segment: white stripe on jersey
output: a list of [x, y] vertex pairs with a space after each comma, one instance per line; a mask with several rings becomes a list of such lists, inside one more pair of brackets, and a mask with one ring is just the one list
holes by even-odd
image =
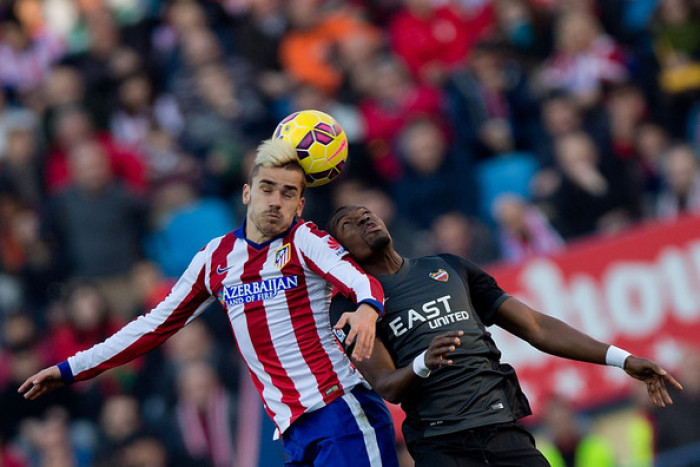
[[[275, 415], [273, 420], [281, 432], [288, 427], [291, 414], [289, 407], [281, 402], [282, 392], [273, 384], [271, 376], [265, 370], [263, 364], [257, 355], [253, 346], [243, 305], [229, 307], [228, 314], [241, 356], [252, 373], [254, 373], [263, 386], [263, 390], [261, 396], [264, 402]], [[228, 265], [234, 266], [226, 274], [224, 282], [238, 282], [244, 270], [248, 257], [246, 240], [236, 238], [233, 248], [227, 256]]]
[[371, 467], [382, 467], [382, 459], [375, 431], [368, 419], [361, 405], [352, 393], [347, 392], [342, 398], [348, 405], [358, 426], [363, 434], [364, 441]]

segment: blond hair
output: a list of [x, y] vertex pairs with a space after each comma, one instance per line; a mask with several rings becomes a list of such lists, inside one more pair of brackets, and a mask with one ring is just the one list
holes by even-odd
[[282, 139], [266, 139], [258, 146], [255, 161], [255, 166], [272, 167], [282, 167], [290, 163], [298, 163], [297, 155], [293, 145]]
[[302, 176], [301, 191], [302, 196], [306, 188], [305, 177], [305, 173], [299, 162], [295, 148], [289, 143], [281, 139], [266, 139], [258, 147], [254, 164], [248, 176], [248, 184], [252, 185], [252, 180], [258, 173], [261, 167], [272, 167], [287, 168], [299, 171]]

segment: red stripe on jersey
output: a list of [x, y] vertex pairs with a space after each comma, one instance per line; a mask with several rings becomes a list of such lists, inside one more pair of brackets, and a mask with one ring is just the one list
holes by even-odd
[[380, 282], [373, 276], [366, 274], [362, 268], [358, 265], [354, 259], [347, 255], [344, 259], [348, 262], [360, 273], [364, 275], [368, 278], [370, 285], [370, 292], [373, 297], [384, 297], [384, 292]]
[[222, 238], [219, 245], [213, 253], [211, 259], [209, 283], [210, 290], [214, 291], [218, 289], [225, 277], [227, 271], [220, 271], [219, 267], [224, 270], [227, 266], [227, 257], [233, 248], [236, 238], [231, 232]]
[[[295, 335], [304, 360], [316, 379], [319, 392], [324, 396], [324, 402], [328, 403], [344, 392], [341, 391], [330, 391], [327, 395], [327, 391], [335, 386], [342, 389], [342, 385], [337, 374], [333, 369], [333, 365], [319, 338], [317, 327], [313, 314], [304, 275], [302, 273], [299, 278], [299, 288], [295, 291], [289, 290], [285, 292]], [[292, 248], [292, 255], [293, 259], [290, 263], [299, 264], [296, 249]]]
[[[250, 369], [250, 365], [245, 361], [249, 374], [256, 389], [261, 396], [264, 389], [264, 385], [258, 378], [256, 374]], [[265, 402], [264, 407], [267, 413], [270, 418], [274, 422], [275, 418], [275, 414], [269, 407]], [[239, 355], [245, 360], [241, 351], [239, 344], [237, 339], [234, 339]], [[232, 324], [230, 320], [228, 320], [229, 326], [233, 335], [235, 336], [235, 332]]]
[[196, 281], [188, 294], [173, 311], [164, 322], [155, 329], [145, 334], [119, 353], [95, 367], [75, 375], [75, 381], [87, 380], [109, 369], [126, 363], [146, 353], [161, 344], [185, 325], [188, 319], [192, 316], [202, 303], [211, 296], [204, 285], [204, 267], [202, 267]]
[[[285, 372], [275, 350], [267, 319], [267, 314], [262, 301], [244, 304], [244, 311], [249, 334], [253, 348], [264, 369], [269, 375], [273, 384], [282, 394], [281, 402], [291, 408], [291, 420], [295, 419], [304, 412], [300, 402], [300, 395], [293, 382]], [[259, 250], [247, 244], [248, 254], [248, 259], [245, 264], [243, 273], [240, 279], [242, 283], [256, 282], [261, 280], [260, 272], [267, 258], [269, 250], [269, 244]], [[264, 398], [261, 390], [260, 395]]]
[[330, 282], [332, 278], [332, 283], [334, 287], [338, 289], [341, 294], [347, 297], [355, 303], [357, 303], [357, 298], [355, 293], [353, 289], [351, 288], [341, 280], [329, 273], [327, 273], [322, 270], [306, 255], [302, 253], [302, 255], [306, 263], [309, 268], [320, 276], [326, 278]]

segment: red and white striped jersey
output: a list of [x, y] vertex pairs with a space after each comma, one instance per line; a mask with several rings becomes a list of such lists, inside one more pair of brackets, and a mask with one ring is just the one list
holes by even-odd
[[362, 272], [335, 240], [312, 224], [299, 220], [284, 234], [264, 244], [256, 244], [245, 239], [244, 225], [233, 232], [213, 240], [195, 256], [166, 299], [150, 312], [137, 318], [105, 341], [68, 359], [59, 366], [65, 380], [84, 380], [148, 352], [196, 317], [216, 299], [226, 311], [241, 354], [250, 371], [254, 383], [263, 400], [266, 409], [281, 433], [303, 413], [321, 408], [362, 382], [333, 336], [328, 309], [333, 285], [357, 303], [368, 302], [383, 311], [383, 292], [378, 281]]

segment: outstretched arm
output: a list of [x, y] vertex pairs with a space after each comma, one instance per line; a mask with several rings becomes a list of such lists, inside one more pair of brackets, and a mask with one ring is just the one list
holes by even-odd
[[29, 399], [34, 399], [65, 384], [92, 378], [109, 369], [126, 363], [146, 353], [162, 343], [190, 321], [203, 312], [214, 299], [209, 293], [204, 284], [204, 254], [202, 250], [195, 255], [190, 265], [175, 285], [168, 296], [154, 309], [132, 321], [104, 341], [95, 345], [89, 349], [79, 352], [57, 365], [45, 369], [27, 379], [17, 391]]
[[[591, 363], [606, 364], [606, 356], [611, 346], [596, 340], [553, 317], [541, 313], [510, 296], [496, 311], [494, 323], [515, 335], [525, 340], [539, 350], [557, 356]], [[668, 372], [651, 360], [630, 355], [621, 365], [629, 375], [645, 383], [652, 403], [661, 407], [673, 403], [666, 388], [667, 384], [679, 389], [683, 388]]]
[[[378, 394], [388, 401], [394, 403], [401, 402], [407, 390], [423, 378], [427, 377], [430, 371], [441, 367], [453, 365], [453, 361], [448, 358], [448, 354], [461, 344], [460, 336], [464, 335], [462, 331], [453, 331], [434, 338], [427, 350], [416, 357], [414, 364], [397, 369], [388, 351], [380, 338], [375, 338], [374, 347], [370, 357], [359, 361], [352, 359], [358, 369]], [[420, 371], [424, 376], [420, 376], [415, 372]], [[422, 366], [423, 371], [419, 370]]]

